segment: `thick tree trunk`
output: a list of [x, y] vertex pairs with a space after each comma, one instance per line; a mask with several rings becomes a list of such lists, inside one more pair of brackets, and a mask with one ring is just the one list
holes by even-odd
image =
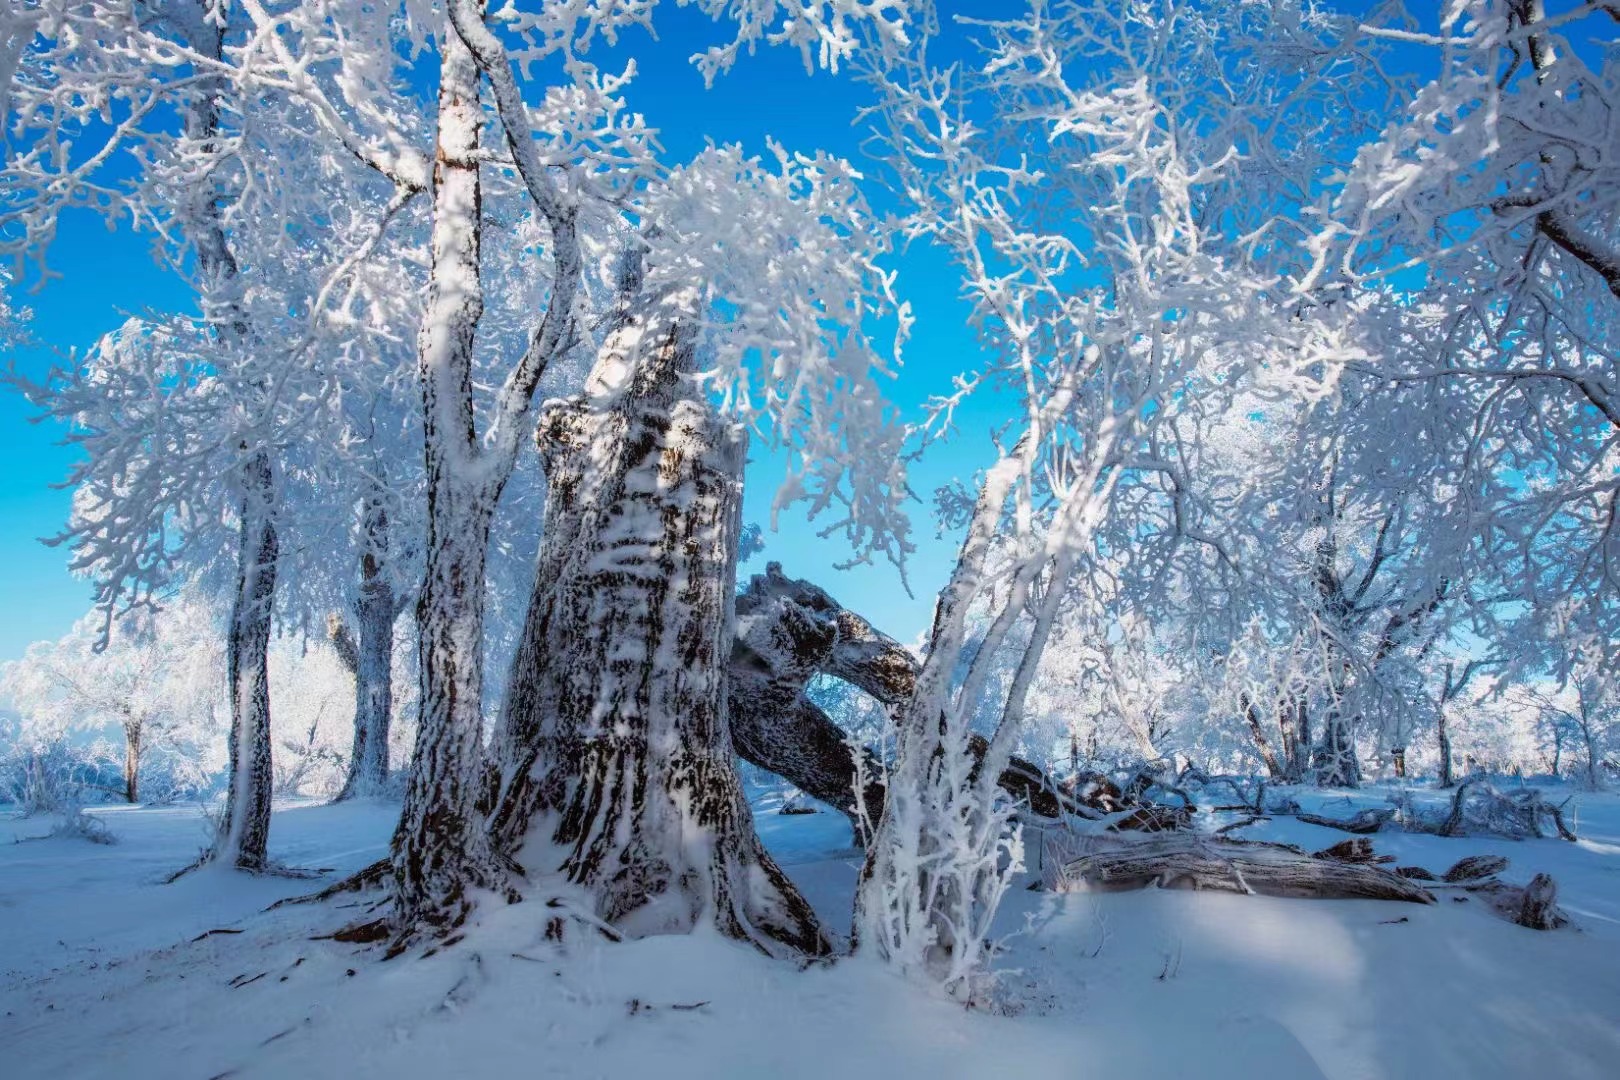
[[136, 720], [127, 720], [123, 726], [126, 739], [126, 747], [124, 767], [124, 782], [126, 803], [135, 804], [139, 802], [139, 771], [142, 753], [142, 724]]
[[1353, 722], [1342, 713], [1339, 703], [1330, 704], [1323, 724], [1322, 741], [1314, 750], [1312, 763], [1319, 786], [1357, 788], [1361, 782], [1362, 774], [1355, 744]]
[[362, 526], [362, 536], [366, 547], [359, 560], [360, 581], [356, 611], [359, 634], [358, 644], [349, 639], [347, 648], [338, 647], [356, 681], [353, 745], [347, 775], [338, 799], [374, 795], [386, 786], [392, 702], [392, 673], [393, 625], [397, 605], [392, 587], [383, 570], [388, 546], [388, 519], [380, 499], [367, 499]]
[[461, 923], [470, 909], [469, 886], [502, 884], [503, 877], [489, 847], [477, 805], [477, 768], [481, 755], [485, 567], [488, 535], [501, 478], [481, 466], [471, 387], [474, 339], [483, 304], [479, 273], [481, 206], [479, 132], [484, 119], [479, 102], [479, 72], [461, 37], [446, 23], [441, 39], [441, 72], [431, 245], [433, 268], [419, 341], [428, 499], [425, 577], [417, 608], [420, 633], [420, 724], [399, 825], [393, 843], [395, 930], [405, 936], [422, 927], [441, 929]]
[[274, 479], [268, 454], [262, 450], [252, 453], [242, 469], [240, 560], [227, 643], [227, 670], [231, 701], [230, 784], [226, 808], [214, 854], [242, 869], [257, 871], [266, 868], [273, 785], [271, 746], [268, 658], [279, 543], [270, 510], [274, 503]]
[[560, 847], [562, 874], [596, 895], [597, 916], [635, 933], [686, 930], [703, 920], [768, 952], [822, 953], [828, 949], [812, 911], [760, 844], [735, 771], [726, 700], [726, 660], [732, 641], [735, 565], [745, 440], [741, 429], [717, 418], [688, 380], [693, 347], [676, 328], [646, 326], [626, 314], [607, 342], [584, 398], [554, 404], [542, 415], [539, 436], [549, 487], [540, 571], [499, 734], [500, 794], [493, 825], [499, 837], [544, 859]]

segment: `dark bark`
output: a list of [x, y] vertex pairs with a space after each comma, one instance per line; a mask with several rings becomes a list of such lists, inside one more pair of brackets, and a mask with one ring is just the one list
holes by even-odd
[[1455, 781], [1453, 774], [1452, 749], [1445, 712], [1443, 708], [1437, 718], [1437, 725], [1439, 764], [1438, 778], [1440, 787], [1448, 788], [1454, 785]]
[[1353, 718], [1346, 716], [1338, 702], [1330, 704], [1323, 724], [1322, 739], [1312, 753], [1312, 766], [1319, 786], [1358, 788], [1363, 777], [1355, 742]]
[[240, 546], [244, 556], [239, 566], [229, 628], [227, 648], [227, 673], [231, 693], [230, 788], [215, 857], [228, 859], [239, 868], [256, 871], [266, 868], [273, 786], [268, 665], [279, 542], [269, 509], [274, 503], [274, 478], [267, 452], [253, 453], [242, 473]]
[[829, 949], [813, 913], [758, 840], [735, 768], [727, 708], [725, 659], [732, 642], [744, 434], [715, 415], [690, 379], [692, 344], [678, 328], [648, 324], [626, 312], [605, 345], [584, 397], [551, 404], [542, 415], [538, 434], [549, 487], [539, 572], [498, 735], [494, 833], [509, 852], [547, 858], [561, 848], [560, 872], [595, 895], [597, 917], [635, 933], [689, 929], [703, 919], [769, 953], [821, 954]]
[[479, 277], [481, 203], [479, 134], [484, 118], [479, 99], [480, 73], [461, 37], [446, 24], [442, 37], [431, 245], [433, 268], [419, 341], [419, 373], [422, 385], [427, 499], [426, 566], [417, 608], [421, 689], [420, 724], [400, 821], [393, 840], [394, 900], [393, 923], [401, 944], [418, 929], [440, 932], [463, 921], [471, 907], [470, 887], [504, 887], [504, 870], [491, 852], [477, 806], [478, 768], [482, 754], [482, 689], [485, 572], [489, 529], [505, 472], [483, 468], [475, 426], [472, 378], [474, 339], [484, 305]]
[[1253, 701], [1245, 694], [1242, 698], [1241, 703], [1253, 740], [1270, 776], [1274, 779], [1281, 780], [1285, 779], [1285, 771], [1265, 733], [1258, 709]]
[[1306, 813], [1295, 814], [1298, 820], [1311, 824], [1357, 834], [1369, 834], [1378, 832], [1395, 817], [1395, 809], [1369, 808], [1358, 812], [1347, 819], [1339, 819]]
[[[272, 792], [268, 651], [279, 548], [275, 519], [278, 500], [273, 465], [268, 449], [241, 442], [241, 459], [236, 466], [240, 519], [236, 578], [227, 643], [227, 692], [231, 704], [230, 787], [219, 835], [205, 859], [226, 858], [239, 868], [257, 871], [265, 868]], [[193, 246], [202, 307], [221, 342], [241, 349], [253, 345], [251, 329], [239, 293], [239, 268], [222, 223], [219, 192], [210, 181], [196, 184], [185, 216], [187, 234]], [[213, 151], [221, 133], [223, 77], [201, 79], [183, 117], [185, 132], [203, 156]], [[223, 55], [223, 27], [207, 4], [177, 10], [190, 46], [200, 55], [218, 61]]]
[[1278, 778], [1282, 783], [1293, 784], [1302, 783], [1308, 773], [1311, 742], [1311, 731], [1308, 708], [1305, 700], [1286, 697], [1277, 705], [1277, 721], [1281, 735], [1282, 753], [1280, 761], [1282, 772]]
[[126, 739], [126, 747], [124, 767], [125, 798], [127, 803], [134, 804], [139, 801], [139, 786], [138, 781], [140, 764], [143, 750], [142, 743], [143, 732], [141, 721], [132, 719], [126, 721], [123, 726]]
[[1449, 883], [1460, 883], [1480, 880], [1498, 875], [1507, 868], [1509, 861], [1505, 857], [1488, 855], [1465, 857], [1457, 862], [1443, 874], [1443, 880]]
[[[830, 674], [860, 689], [892, 709], [910, 699], [919, 667], [911, 652], [809, 582], [786, 577], [778, 563], [771, 563], [737, 599], [738, 629], [729, 664], [728, 689], [735, 745], [743, 759], [777, 774], [814, 797], [854, 817], [856, 759], [845, 732], [806, 696], [806, 686], [816, 674]], [[1035, 764], [1013, 757], [998, 782], [1042, 816], [1057, 817], [1065, 806], [1060, 790]], [[864, 796], [868, 820], [879, 820], [885, 799], [880, 765], [868, 750]], [[973, 737], [969, 747], [981, 761], [988, 747], [982, 737]]]
[[353, 744], [346, 778], [338, 799], [376, 794], [386, 786], [389, 761], [389, 731], [391, 722], [393, 626], [397, 605], [392, 586], [385, 572], [389, 524], [381, 497], [365, 500], [361, 533], [364, 546], [359, 561], [359, 587], [356, 608], [359, 637], [357, 646], [344, 627], [338, 653], [357, 680]]
[[1567, 919], [1557, 906], [1557, 891], [1555, 881], [1546, 873], [1538, 873], [1524, 889], [1513, 918], [1518, 925], [1537, 930], [1553, 930], [1565, 924]]

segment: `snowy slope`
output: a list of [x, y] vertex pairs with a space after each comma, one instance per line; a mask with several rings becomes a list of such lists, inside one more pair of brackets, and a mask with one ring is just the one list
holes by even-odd
[[[1011, 1016], [963, 1010], [860, 960], [799, 971], [712, 936], [668, 937], [617, 945], [577, 937], [561, 952], [543, 942], [540, 905], [486, 906], [467, 941], [434, 956], [379, 963], [374, 952], [317, 939], [364, 909], [300, 906], [259, 913], [272, 900], [308, 890], [308, 883], [208, 872], [165, 887], [153, 881], [194, 854], [203, 833], [198, 813], [179, 809], [106, 811], [120, 844], [105, 848], [65, 837], [0, 843], [0, 1072], [9, 1077], [481, 1077], [1017, 1076], [1378, 1077], [1612, 1077], [1620, 1074], [1620, 798], [1586, 799], [1580, 844], [1378, 836], [1378, 847], [1436, 870], [1473, 851], [1499, 851], [1514, 860], [1508, 878], [1552, 871], [1580, 929], [1541, 935], [1498, 920], [1476, 902], [1424, 906], [1165, 892], [1062, 896], [1019, 890], [1003, 913], [1010, 938], [1004, 959]], [[846, 928], [857, 860], [841, 817], [760, 814], [761, 832], [833, 928]], [[395, 810], [384, 804], [285, 807], [276, 814], [272, 854], [297, 864], [354, 869], [383, 851]], [[1287, 821], [1273, 835], [1320, 847], [1343, 835]], [[0, 842], [44, 831], [41, 823], [5, 821]]]

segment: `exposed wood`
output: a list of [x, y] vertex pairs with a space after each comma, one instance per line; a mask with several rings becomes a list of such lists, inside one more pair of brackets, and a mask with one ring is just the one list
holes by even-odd
[[1386, 864], [1395, 861], [1394, 856], [1375, 854], [1371, 841], [1364, 837], [1355, 837], [1337, 843], [1313, 854], [1314, 858], [1371, 865]]
[[1509, 860], [1501, 856], [1485, 855], [1477, 855], [1463, 858], [1446, 871], [1442, 878], [1449, 883], [1458, 883], [1479, 880], [1497, 875], [1509, 866]]
[[1109, 832], [1129, 831], [1156, 832], [1188, 828], [1191, 822], [1192, 812], [1185, 807], [1176, 807], [1153, 804], [1143, 804], [1107, 826]]
[[1299, 821], [1357, 834], [1371, 834], [1379, 831], [1394, 818], [1396, 811], [1392, 808], [1370, 808], [1359, 811], [1348, 819], [1338, 819], [1315, 814], [1301, 813], [1296, 815]]
[[1062, 862], [1050, 887], [1059, 892], [1089, 889], [1122, 890], [1149, 887], [1205, 889], [1272, 896], [1329, 899], [1352, 898], [1434, 903], [1433, 894], [1407, 879], [1364, 862], [1347, 862], [1309, 855], [1294, 847], [1175, 832], [1131, 839], [1090, 838], [1090, 849], [1078, 857]]
[[1518, 925], [1537, 930], [1551, 930], [1563, 925], [1568, 921], [1556, 905], [1557, 893], [1556, 884], [1550, 876], [1539, 872], [1522, 891], [1514, 920]]
[[[853, 816], [856, 760], [845, 732], [806, 695], [806, 687], [817, 673], [841, 678], [891, 708], [910, 699], [920, 665], [910, 651], [810, 582], [786, 577], [779, 563], [771, 563], [737, 598], [737, 630], [728, 669], [728, 702], [734, 744], [740, 757], [786, 779], [809, 794]], [[1013, 757], [998, 782], [1042, 817], [1055, 817], [1073, 804], [1035, 764]], [[866, 751], [867, 758], [865, 798], [870, 820], [878, 820], [885, 797], [880, 764]], [[976, 736], [969, 747], [981, 761], [988, 745]]]
[[1462, 783], [1456, 790], [1449, 813], [1443, 818], [1411, 823], [1424, 831], [1431, 831], [1443, 836], [1459, 836], [1471, 834], [1497, 835], [1515, 839], [1541, 838], [1547, 835], [1549, 825], [1563, 839], [1574, 841], [1578, 837], [1567, 825], [1559, 808], [1550, 804], [1535, 788], [1505, 794], [1483, 779], [1473, 778]]

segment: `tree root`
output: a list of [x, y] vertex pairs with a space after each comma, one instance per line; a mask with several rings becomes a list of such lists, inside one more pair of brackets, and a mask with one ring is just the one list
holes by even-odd
[[267, 911], [290, 905], [321, 902], [346, 892], [356, 892], [380, 886], [388, 876], [391, 866], [391, 858], [385, 857], [353, 874], [315, 893], [285, 898], [270, 905]]

